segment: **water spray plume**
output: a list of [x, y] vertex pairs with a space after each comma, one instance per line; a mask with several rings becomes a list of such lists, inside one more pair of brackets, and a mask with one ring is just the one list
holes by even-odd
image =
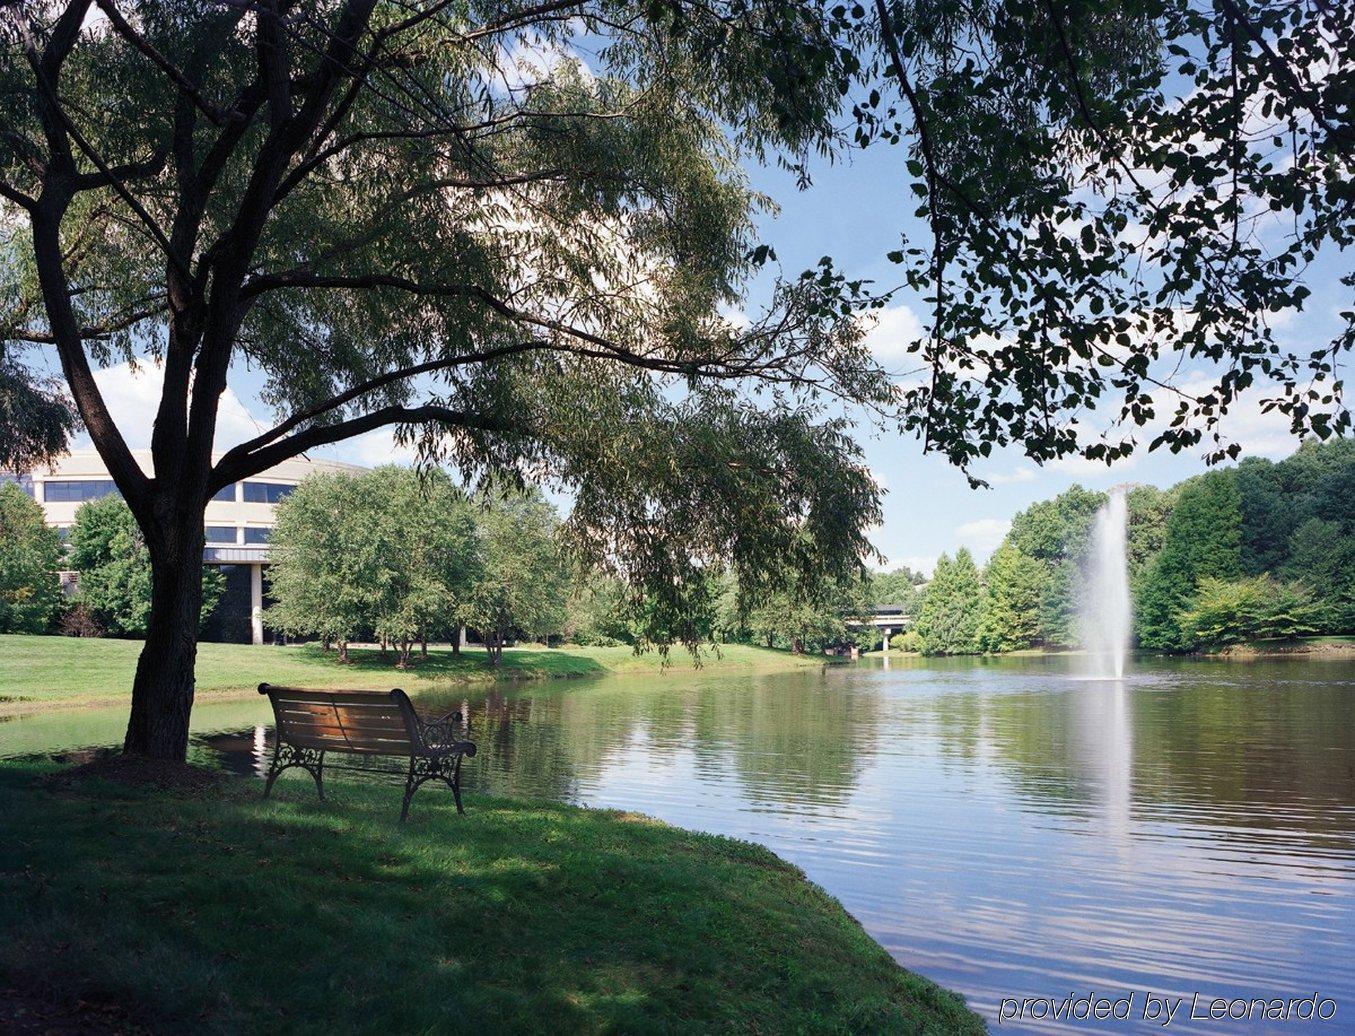
[[1123, 679], [1131, 629], [1131, 606], [1126, 557], [1127, 529], [1127, 487], [1120, 486], [1111, 490], [1108, 501], [1096, 514], [1089, 563], [1087, 590], [1083, 606], [1084, 644], [1088, 652], [1089, 676], [1105, 679]]

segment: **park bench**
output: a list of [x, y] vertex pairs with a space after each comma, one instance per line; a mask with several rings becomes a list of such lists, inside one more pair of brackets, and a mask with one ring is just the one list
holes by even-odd
[[[294, 766], [305, 770], [314, 778], [321, 801], [325, 800], [322, 778], [327, 751], [363, 756], [397, 756], [409, 759], [400, 822], [406, 821], [413, 794], [428, 780], [442, 780], [451, 787], [458, 813], [464, 813], [460, 790], [460, 772], [463, 758], [476, 755], [476, 743], [456, 737], [463, 718], [458, 711], [431, 722], [418, 715], [404, 690], [376, 691], [335, 691], [277, 686], [262, 682], [257, 689], [269, 697], [275, 716], [275, 746], [263, 796], [268, 797], [279, 773]], [[373, 771], [370, 766], [346, 767], [331, 764], [331, 768]]]

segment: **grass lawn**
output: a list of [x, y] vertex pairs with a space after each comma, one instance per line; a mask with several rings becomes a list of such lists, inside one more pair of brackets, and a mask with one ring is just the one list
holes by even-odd
[[[199, 646], [196, 674], [199, 699], [230, 693], [252, 693], [259, 682], [335, 688], [400, 686], [410, 690], [435, 684], [599, 675], [659, 670], [662, 662], [655, 651], [637, 656], [629, 647], [598, 648], [525, 646], [504, 651], [501, 671], [488, 668], [483, 650], [472, 648], [455, 657], [448, 648], [431, 648], [428, 659], [416, 658], [413, 670], [394, 669], [393, 655], [383, 659], [378, 650], [351, 649], [352, 665], [339, 665], [335, 652], [325, 654], [317, 644], [284, 647], [204, 643]], [[53, 706], [126, 704], [141, 642], [124, 640], [0, 635], [0, 716]], [[763, 671], [824, 665], [824, 659], [742, 645], [725, 645], [718, 657], [704, 650], [701, 665], [713, 670]], [[691, 655], [677, 647], [670, 655], [671, 672], [692, 668]]]
[[216, 789], [190, 795], [138, 789], [96, 780], [51, 782], [51, 768], [0, 763], [0, 980], [34, 1003], [83, 1002], [153, 1031], [263, 1032], [670, 1031], [983, 1032], [982, 1023], [953, 995], [900, 968], [835, 901], [767, 850], [747, 843], [682, 831], [643, 817], [557, 805], [470, 799], [466, 816], [456, 816], [449, 793], [429, 785], [416, 799], [409, 824], [398, 825], [399, 786], [333, 781], [329, 805], [318, 804], [308, 777], [280, 781], [272, 802], [259, 799], [260, 782], [227, 779]]

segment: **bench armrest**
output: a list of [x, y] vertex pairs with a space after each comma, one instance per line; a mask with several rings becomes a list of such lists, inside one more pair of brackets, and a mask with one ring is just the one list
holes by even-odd
[[428, 720], [418, 717], [420, 738], [427, 749], [437, 752], [450, 750], [459, 746], [467, 746], [467, 754], [475, 755], [474, 744], [464, 737], [458, 736], [461, 732], [462, 714], [457, 710], [436, 719]]

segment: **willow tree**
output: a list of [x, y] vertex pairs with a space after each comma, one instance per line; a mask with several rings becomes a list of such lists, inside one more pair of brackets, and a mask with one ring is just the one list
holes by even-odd
[[[143, 531], [153, 565], [153, 605], [134, 681], [126, 753], [182, 759], [193, 695], [206, 502], [220, 490], [297, 454], [383, 427], [471, 479], [554, 480], [573, 489], [575, 542], [652, 589], [680, 634], [686, 592], [711, 558], [730, 562], [751, 585], [788, 557], [807, 573], [859, 566], [878, 499], [842, 422], [824, 412], [828, 400], [887, 407], [890, 389], [869, 360], [852, 313], [862, 288], [824, 270], [776, 284], [765, 313], [748, 324], [723, 318], [768, 256], [750, 223], [760, 201], [739, 172], [744, 155], [796, 164], [833, 141], [832, 118], [848, 71], [832, 17], [814, 3], [487, 2], [315, 0], [202, 3], [177, 0], [34, 2], [0, 12], [0, 175], [7, 270], [3, 332], [14, 399], [45, 416], [4, 429], [31, 454], [49, 450], [68, 424], [29, 361], [33, 350], [54, 352], [80, 419]], [[98, 388], [97, 366], [132, 360], [159, 365], [164, 379], [151, 434], [152, 470], [139, 467]], [[233, 373], [260, 370], [276, 425], [214, 457], [219, 405]]]
[[[1245, 392], [1288, 420], [1294, 434], [1324, 438], [1350, 431], [1351, 416], [1342, 391], [1343, 366], [1355, 341], [1355, 274], [1345, 253], [1355, 241], [1355, 5], [1317, 0], [975, 0], [965, 3], [875, 0], [856, 7], [864, 83], [854, 107], [860, 144], [899, 147], [897, 168], [921, 224], [889, 256], [925, 303], [927, 332], [912, 344], [920, 363], [905, 400], [907, 425], [959, 465], [987, 456], [995, 445], [1017, 444], [1037, 462], [1073, 453], [1111, 462], [1140, 447], [1198, 450], [1211, 462], [1238, 456], [1240, 448], [1223, 418]], [[1332, 330], [1287, 341], [1283, 324], [1310, 303], [1317, 285], [1327, 288]]]

